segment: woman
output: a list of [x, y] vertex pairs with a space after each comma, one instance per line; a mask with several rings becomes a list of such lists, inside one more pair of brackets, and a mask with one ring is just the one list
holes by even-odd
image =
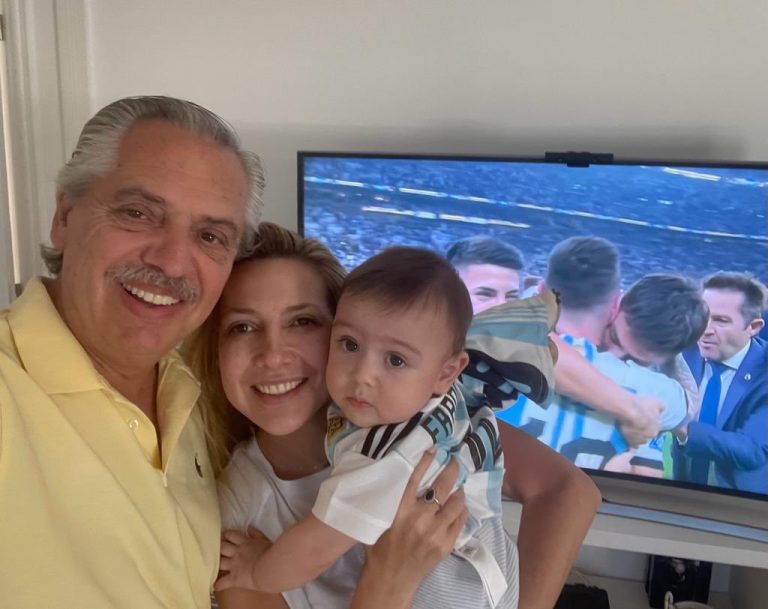
[[[329, 474], [323, 446], [327, 397], [324, 376], [331, 322], [344, 271], [324, 246], [269, 223], [260, 225], [253, 255], [237, 264], [214, 313], [187, 348], [192, 366], [203, 384], [211, 457], [218, 472], [232, 459], [222, 476], [222, 501], [224, 526], [245, 522], [249, 515], [242, 512], [243, 504], [257, 505], [265, 517], [253, 520], [271, 537], [309, 511], [319, 484]], [[599, 495], [587, 477], [561, 457], [520, 431], [502, 424], [501, 433], [507, 467], [504, 491], [524, 506], [517, 543], [520, 554], [520, 607], [551, 609], [594, 513]], [[393, 529], [374, 547], [361, 573], [354, 602], [372, 609], [380, 597], [384, 607], [407, 607], [429, 560], [416, 560], [420, 564], [402, 570], [405, 543], [448, 551], [463, 514], [455, 494], [441, 509], [415, 500], [407, 491]], [[350, 584], [363, 558], [346, 555], [333, 570], [302, 589], [303, 598], [288, 599], [292, 607], [339, 584]], [[249, 595], [250, 602], [262, 607], [285, 607], [278, 595]], [[221, 607], [245, 606], [243, 591], [235, 590], [220, 595]], [[408, 532], [412, 522], [431, 531], [418, 540]], [[243, 497], [242, 488], [253, 488], [258, 497]], [[435, 561], [443, 556], [433, 550], [429, 558]], [[515, 467], [516, 463], [534, 463], [536, 467]], [[233, 451], [237, 442], [255, 439]], [[433, 543], [422, 543], [426, 538], [439, 539]], [[391, 597], [394, 590], [403, 598]]]

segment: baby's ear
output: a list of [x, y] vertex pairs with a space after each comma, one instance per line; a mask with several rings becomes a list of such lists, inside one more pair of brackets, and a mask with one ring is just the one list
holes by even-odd
[[463, 350], [450, 356], [443, 365], [438, 379], [435, 384], [434, 394], [445, 394], [469, 362], [468, 354]]

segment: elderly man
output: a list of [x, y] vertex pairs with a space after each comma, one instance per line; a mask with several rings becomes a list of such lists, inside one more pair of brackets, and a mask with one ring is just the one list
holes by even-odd
[[54, 279], [33, 279], [7, 312], [0, 312], [0, 596], [7, 607], [209, 607], [209, 590], [216, 573], [219, 549], [219, 520], [215, 487], [208, 461], [202, 424], [196, 407], [199, 386], [174, 352], [175, 345], [205, 320], [217, 300], [242, 243], [247, 243], [258, 218], [263, 181], [259, 158], [242, 150], [234, 132], [214, 114], [192, 103], [165, 97], [121, 99], [98, 112], [84, 127], [73, 155], [58, 176], [56, 209], [50, 234], [53, 247], [43, 252]]

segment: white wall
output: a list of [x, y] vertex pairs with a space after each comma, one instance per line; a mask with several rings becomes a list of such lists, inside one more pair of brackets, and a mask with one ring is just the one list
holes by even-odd
[[295, 153], [297, 149], [523, 154], [572, 149], [613, 152], [621, 155], [711, 159], [768, 160], [768, 34], [768, 3], [764, 0], [645, 0], [638, 2], [539, 0], [535, 2], [438, 0], [294, 0], [290, 1], [86, 0], [91, 111], [122, 95], [157, 93], [186, 97], [211, 108], [233, 123], [249, 147], [263, 155], [268, 173], [266, 218], [295, 226]]

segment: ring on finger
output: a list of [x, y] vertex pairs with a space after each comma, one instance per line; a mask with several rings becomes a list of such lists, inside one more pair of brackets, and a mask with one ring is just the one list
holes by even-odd
[[440, 507], [442, 506], [438, 498], [435, 490], [432, 486], [426, 489], [426, 490], [422, 498], [425, 503], [433, 503]]

